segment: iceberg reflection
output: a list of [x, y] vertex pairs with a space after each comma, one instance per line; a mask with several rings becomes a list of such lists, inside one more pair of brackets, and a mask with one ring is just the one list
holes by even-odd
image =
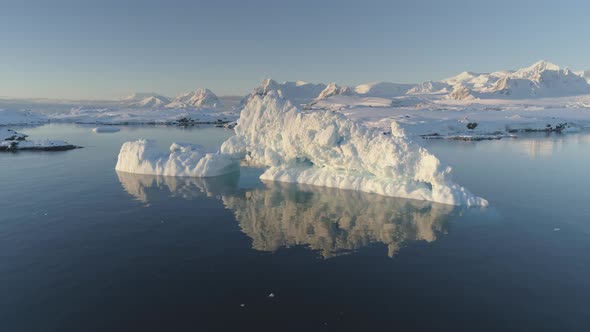
[[207, 178], [161, 176], [140, 174], [116, 171], [119, 180], [124, 189], [132, 196], [138, 200], [145, 203], [149, 203], [154, 200], [157, 192], [166, 191], [173, 197], [177, 197], [185, 199], [192, 199], [205, 196], [214, 196], [237, 189], [239, 180], [239, 173], [235, 173], [222, 176]]
[[388, 256], [393, 257], [406, 241], [423, 240], [429, 242], [436, 240], [441, 234], [446, 234], [448, 229], [448, 217], [459, 208], [453, 206], [420, 201], [395, 198], [355, 191], [340, 190], [332, 188], [270, 182], [266, 188], [243, 192], [239, 195], [223, 196], [225, 206], [233, 211], [244, 233], [252, 239], [254, 249], [264, 251], [274, 251], [282, 247], [301, 245], [320, 252], [323, 257], [327, 258], [359, 249], [373, 243], [384, 243], [388, 248]]
[[387, 245], [388, 256], [393, 257], [407, 241], [424, 241], [431, 242], [448, 232], [448, 221], [451, 216], [460, 214], [463, 208], [424, 201], [410, 200], [352, 191], [323, 187], [275, 182], [266, 182], [264, 187], [252, 189], [239, 189], [239, 175], [234, 175], [211, 178], [191, 178], [155, 176], [118, 172], [119, 180], [127, 192], [141, 201], [147, 203], [159, 196], [150, 194], [155, 191], [169, 191], [171, 196], [189, 199], [207, 196], [221, 199], [227, 209], [232, 210], [243, 233], [252, 239], [252, 246], [255, 250], [272, 252], [284, 247], [303, 246], [320, 253], [322, 257], [327, 258], [351, 252], [375, 243]]

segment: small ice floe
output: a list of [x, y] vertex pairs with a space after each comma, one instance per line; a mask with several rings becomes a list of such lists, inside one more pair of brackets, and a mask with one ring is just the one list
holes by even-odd
[[239, 305], [241, 306], [239, 307], [243, 307], [247, 306], [243, 303]]
[[560, 231], [560, 228], [555, 228], [552, 230], [556, 231]]
[[97, 127], [92, 129], [93, 132], [96, 133], [112, 133], [119, 132], [120, 130], [119, 128], [112, 126], [100, 126], [102, 127]]
[[275, 294], [274, 293], [270, 293], [268, 296], [268, 298], [274, 298], [275, 296]]

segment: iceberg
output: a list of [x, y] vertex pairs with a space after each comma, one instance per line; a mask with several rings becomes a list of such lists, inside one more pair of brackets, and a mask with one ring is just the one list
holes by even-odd
[[239, 163], [235, 160], [226, 155], [218, 153], [207, 153], [202, 146], [194, 144], [187, 144], [173, 143], [170, 148], [168, 153], [163, 152], [158, 149], [154, 141], [141, 139], [136, 141], [127, 142], [122, 145], [115, 170], [124, 172], [155, 175], [172, 176], [203, 177], [212, 177], [239, 171]]
[[264, 96], [253, 95], [242, 111], [235, 130], [236, 135], [222, 144], [221, 154], [237, 159], [244, 159], [251, 164], [268, 167], [260, 178], [264, 180], [297, 183], [360, 191], [388, 196], [430, 201], [444, 204], [474, 206], [487, 206], [487, 201], [472, 194], [466, 189], [452, 182], [450, 178], [451, 168], [443, 166], [439, 160], [424, 148], [412, 142], [394, 120], [391, 125], [391, 132], [387, 133], [367, 127], [361, 123], [350, 120], [338, 112], [319, 110], [301, 110], [272, 92]]

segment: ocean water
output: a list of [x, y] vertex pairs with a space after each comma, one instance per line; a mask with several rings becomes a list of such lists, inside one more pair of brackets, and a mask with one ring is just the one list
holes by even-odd
[[64, 139], [85, 148], [62, 152], [0, 153], [0, 331], [138, 331], [281, 330], [518, 331], [587, 331], [590, 314], [590, 132], [561, 135], [527, 134], [513, 140], [474, 142], [422, 141], [445, 163], [453, 166], [455, 181], [490, 201], [490, 208], [464, 208], [319, 187], [260, 182], [258, 169], [244, 167], [240, 174], [206, 179], [159, 177], [116, 172], [114, 168], [121, 142], [141, 138], [156, 139], [164, 150], [174, 141], [216, 146], [232, 135], [232, 131], [204, 126], [197, 128], [121, 126], [118, 133], [95, 134], [88, 126], [50, 125], [19, 129], [34, 138]]

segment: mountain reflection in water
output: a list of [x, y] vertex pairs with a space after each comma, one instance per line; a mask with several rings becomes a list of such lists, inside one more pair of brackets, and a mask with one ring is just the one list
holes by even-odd
[[283, 247], [304, 246], [320, 253], [322, 257], [328, 258], [360, 249], [374, 243], [382, 243], [388, 247], [388, 256], [393, 257], [407, 241], [424, 241], [431, 242], [448, 232], [448, 221], [450, 216], [461, 214], [461, 209], [453, 206], [421, 201], [409, 200], [359, 192], [323, 187], [270, 182], [259, 188], [239, 188], [239, 174], [210, 178], [188, 178], [155, 176], [118, 172], [119, 180], [126, 191], [140, 201], [146, 203], [151, 203], [161, 198], [162, 191], [169, 193], [169, 197], [177, 197], [190, 200], [202, 197], [215, 197], [223, 201], [224, 206], [233, 212], [243, 233], [252, 239], [252, 248], [261, 251], [275, 251]]

